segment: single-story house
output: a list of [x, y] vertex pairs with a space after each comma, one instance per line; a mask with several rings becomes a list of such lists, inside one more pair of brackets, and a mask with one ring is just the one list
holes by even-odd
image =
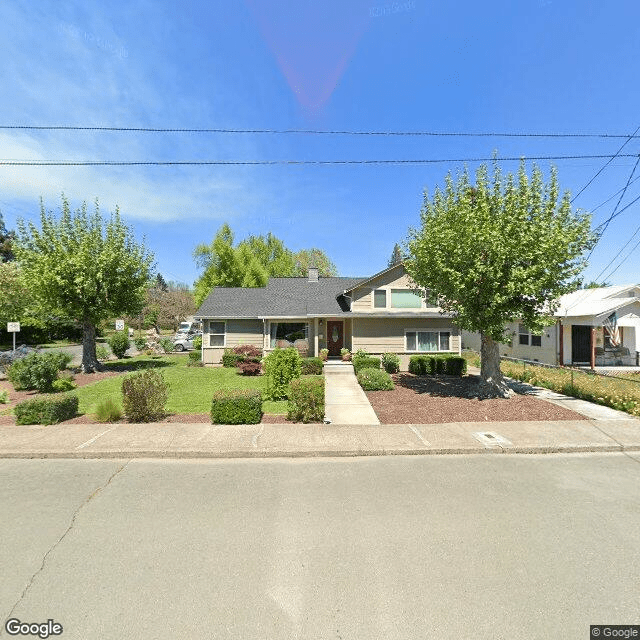
[[[555, 315], [556, 323], [544, 329], [543, 334], [532, 334], [523, 324], [513, 323], [506, 327], [512, 337], [510, 344], [500, 344], [500, 355], [536, 361], [547, 364], [590, 366], [638, 366], [640, 357], [640, 284], [579, 290], [561, 297]], [[480, 350], [480, 335], [463, 331], [463, 347]]]
[[395, 353], [400, 356], [402, 370], [407, 370], [410, 356], [419, 353], [446, 353], [459, 354], [461, 347], [460, 332], [449, 317], [427, 303], [426, 299], [410, 280], [400, 263], [369, 277], [319, 277], [317, 268], [309, 268], [308, 277], [270, 278], [266, 286], [261, 288], [214, 288], [195, 314], [195, 318], [203, 321], [203, 362], [207, 365], [219, 365], [225, 348], [246, 344], [256, 345], [265, 354], [276, 348], [294, 346], [309, 356], [318, 356], [321, 349], [328, 349], [330, 358], [340, 356], [340, 349], [346, 348], [353, 352], [362, 349], [371, 354]]

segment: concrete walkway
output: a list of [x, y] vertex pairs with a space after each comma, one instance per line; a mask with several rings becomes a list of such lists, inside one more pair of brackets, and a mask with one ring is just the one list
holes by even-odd
[[366, 425], [376, 425], [380, 423], [365, 393], [360, 386], [355, 376], [352, 363], [339, 361], [329, 361], [324, 365], [325, 385], [325, 414], [326, 420], [333, 424]]

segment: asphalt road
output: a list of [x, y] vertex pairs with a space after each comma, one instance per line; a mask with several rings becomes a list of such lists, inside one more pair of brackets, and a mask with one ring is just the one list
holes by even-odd
[[150, 460], [0, 460], [1, 565], [0, 606], [3, 624], [10, 616], [25, 622], [43, 622], [50, 618], [63, 625], [62, 639], [178, 639], [182, 638], [386, 640], [428, 638], [588, 639], [590, 624], [640, 623], [640, 455], [609, 454], [508, 456], [444, 456], [335, 459], [194, 461]]

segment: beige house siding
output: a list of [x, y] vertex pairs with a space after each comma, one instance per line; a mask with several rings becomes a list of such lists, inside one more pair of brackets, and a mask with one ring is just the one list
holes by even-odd
[[410, 357], [416, 353], [405, 351], [405, 332], [414, 329], [438, 330], [449, 331], [451, 335], [449, 353], [460, 353], [460, 333], [457, 327], [453, 326], [446, 318], [362, 318], [352, 318], [352, 352], [362, 349], [371, 354], [380, 354], [388, 352], [399, 354], [401, 362], [401, 370], [407, 371]]
[[215, 318], [206, 321], [204, 328], [205, 334], [203, 341], [203, 361], [205, 365], [220, 364], [222, 360], [222, 356], [224, 352], [224, 348], [232, 348], [235, 346], [247, 344], [255, 345], [261, 349], [263, 348], [263, 325], [262, 320], [252, 319], [226, 319], [225, 347], [209, 347], [209, 322], [216, 322]]

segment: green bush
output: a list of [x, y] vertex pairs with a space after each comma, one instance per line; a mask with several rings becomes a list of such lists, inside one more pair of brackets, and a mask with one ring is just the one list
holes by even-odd
[[288, 410], [287, 419], [299, 422], [322, 422], [324, 417], [325, 409], [325, 384], [324, 377], [303, 377], [292, 381], [289, 386], [288, 399]]
[[123, 414], [122, 408], [111, 398], [106, 398], [97, 405], [95, 413], [96, 419], [100, 422], [106, 423], [115, 422], [121, 419]]
[[283, 399], [287, 397], [288, 386], [291, 381], [300, 377], [302, 359], [297, 349], [291, 347], [284, 349], [276, 349], [264, 358], [263, 365], [264, 372], [267, 377], [267, 389], [266, 394], [269, 399], [274, 400]]
[[380, 369], [381, 363], [380, 357], [365, 356], [356, 358], [353, 361], [354, 372], [357, 374], [360, 370], [365, 369]]
[[73, 358], [72, 355], [66, 352], [58, 351], [54, 351], [52, 352], [47, 352], [46, 356], [47, 355], [54, 358], [59, 371], [65, 370], [70, 364]]
[[301, 368], [301, 375], [321, 375], [323, 371], [323, 362], [321, 358], [317, 357], [311, 357], [302, 359]]
[[109, 352], [107, 348], [103, 345], [96, 345], [96, 356], [99, 361], [103, 361], [108, 359], [109, 357]]
[[461, 376], [465, 374], [467, 370], [467, 360], [463, 357], [452, 355], [414, 355], [410, 357], [409, 368], [409, 372], [418, 375], [425, 375], [444, 374], [457, 376]]
[[4, 404], [8, 403], [9, 399], [9, 395], [7, 390], [1, 390], [0, 393], [0, 404]]
[[24, 401], [20, 403], [13, 409], [16, 417], [16, 424], [20, 425], [37, 424], [41, 424], [45, 425], [58, 423], [73, 418], [77, 414], [79, 403], [78, 395], [72, 394], [66, 394], [62, 396], [46, 396]]
[[415, 375], [435, 374], [435, 360], [433, 356], [421, 355], [413, 355], [410, 357], [408, 371]]
[[174, 351], [174, 344], [172, 339], [168, 337], [164, 337], [160, 339], [159, 338], [158, 343], [165, 353], [170, 353]]
[[445, 359], [445, 368], [444, 373], [455, 376], [463, 376], [467, 371], [467, 362], [465, 358], [458, 356], [450, 356]]
[[113, 333], [108, 339], [108, 343], [114, 355], [119, 359], [123, 358], [130, 345], [128, 330]]
[[195, 350], [201, 350], [202, 348], [202, 337], [203, 336], [199, 335], [193, 338], [192, 343], [194, 347]]
[[149, 422], [160, 419], [164, 416], [169, 387], [161, 373], [153, 368], [142, 371], [126, 376], [122, 383], [123, 409], [130, 422]]
[[69, 375], [59, 378], [53, 382], [52, 387], [53, 392], [63, 392], [70, 391], [76, 388], [77, 386], [73, 380], [73, 376]]
[[58, 376], [58, 372], [63, 361], [59, 354], [53, 353], [40, 353], [34, 352], [23, 358], [14, 362], [8, 369], [7, 374], [8, 378], [16, 390], [36, 390], [40, 392], [47, 392], [52, 390], [54, 382]]
[[239, 362], [244, 361], [245, 357], [244, 355], [235, 353], [232, 349], [226, 348], [223, 353], [222, 359], [222, 363], [223, 367], [234, 367]]
[[211, 413], [211, 422], [214, 424], [256, 424], [260, 422], [262, 417], [262, 401], [260, 391], [255, 389], [246, 389], [242, 390], [232, 389], [219, 389], [214, 392], [212, 400]]
[[387, 373], [397, 373], [400, 368], [400, 359], [398, 355], [393, 353], [384, 353], [381, 359], [382, 365], [384, 369]]
[[389, 373], [378, 368], [363, 368], [358, 372], [357, 377], [358, 382], [365, 391], [382, 390], [390, 390], [394, 388], [394, 384]]
[[138, 351], [142, 351], [145, 349], [146, 345], [146, 338], [142, 337], [135, 337], [133, 341], [135, 346]]

